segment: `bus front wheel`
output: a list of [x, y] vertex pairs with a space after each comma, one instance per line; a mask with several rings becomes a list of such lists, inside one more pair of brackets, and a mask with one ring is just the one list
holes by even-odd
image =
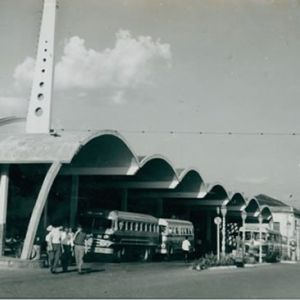
[[141, 257], [144, 262], [150, 261], [151, 255], [151, 249], [149, 248], [145, 248], [143, 252]]

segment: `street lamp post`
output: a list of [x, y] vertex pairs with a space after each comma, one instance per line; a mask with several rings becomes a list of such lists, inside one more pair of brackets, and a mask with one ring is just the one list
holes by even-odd
[[263, 218], [261, 214], [258, 216], [259, 224], [259, 263], [262, 263], [262, 224]]
[[225, 256], [225, 251], [226, 235], [225, 237], [226, 233], [226, 219], [227, 209], [225, 205], [222, 205], [221, 209], [222, 219], [222, 256]]
[[247, 214], [245, 210], [244, 209], [241, 213], [242, 221], [242, 225], [243, 229], [242, 234], [242, 244], [243, 242], [242, 246], [243, 254], [244, 256], [245, 250], [245, 223], [247, 216]]
[[299, 225], [297, 222], [296, 229], [296, 235], [297, 241], [296, 239], [297, 243], [297, 260], [300, 260], [300, 247], [299, 242], [300, 244], [300, 238], [299, 233], [300, 233], [299, 231], [300, 227], [299, 229]]
[[288, 259], [290, 259], [290, 229], [291, 223], [288, 219], [287, 222], [287, 245]]

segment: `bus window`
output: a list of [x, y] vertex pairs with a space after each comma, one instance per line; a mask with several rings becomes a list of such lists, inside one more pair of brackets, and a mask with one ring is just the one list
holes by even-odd
[[95, 230], [101, 230], [101, 231], [112, 227], [112, 221], [107, 219], [101, 218], [95, 218], [94, 227]]
[[128, 222], [125, 221], [124, 224], [124, 230], [127, 231], [128, 229]]
[[132, 231], [133, 231], [133, 225], [134, 227], [133, 222], [128, 222], [129, 224], [128, 223], [129, 227], [129, 230]]
[[133, 223], [133, 229], [134, 231], [138, 231], [138, 223]]
[[118, 224], [118, 229], [120, 230], [124, 230], [124, 222], [123, 221], [119, 221]]
[[165, 234], [167, 234], [167, 227], [166, 226], [160, 225], [160, 227], [159, 225], [160, 233]]
[[245, 239], [247, 240], [251, 240], [251, 233], [247, 231], [245, 234]]

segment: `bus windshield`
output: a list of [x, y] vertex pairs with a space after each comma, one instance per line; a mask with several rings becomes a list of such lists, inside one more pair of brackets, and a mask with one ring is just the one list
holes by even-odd
[[100, 230], [98, 231], [102, 231], [104, 230], [112, 227], [112, 220], [107, 219], [103, 218], [95, 218], [95, 220], [94, 224], [93, 229], [97, 231]]
[[80, 223], [85, 230], [90, 231], [104, 231], [104, 230], [112, 227], [112, 221], [108, 219], [104, 218], [95, 217], [91, 216], [82, 216], [80, 219]]

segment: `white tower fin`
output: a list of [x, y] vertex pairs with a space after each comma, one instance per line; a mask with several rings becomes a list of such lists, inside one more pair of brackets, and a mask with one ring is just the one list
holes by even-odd
[[38, 48], [34, 75], [26, 123], [26, 133], [49, 133], [50, 131], [52, 94], [53, 84], [54, 62], [54, 45], [55, 27], [56, 5], [56, 0], [44, 0], [44, 5], [39, 39], [38, 44]]

